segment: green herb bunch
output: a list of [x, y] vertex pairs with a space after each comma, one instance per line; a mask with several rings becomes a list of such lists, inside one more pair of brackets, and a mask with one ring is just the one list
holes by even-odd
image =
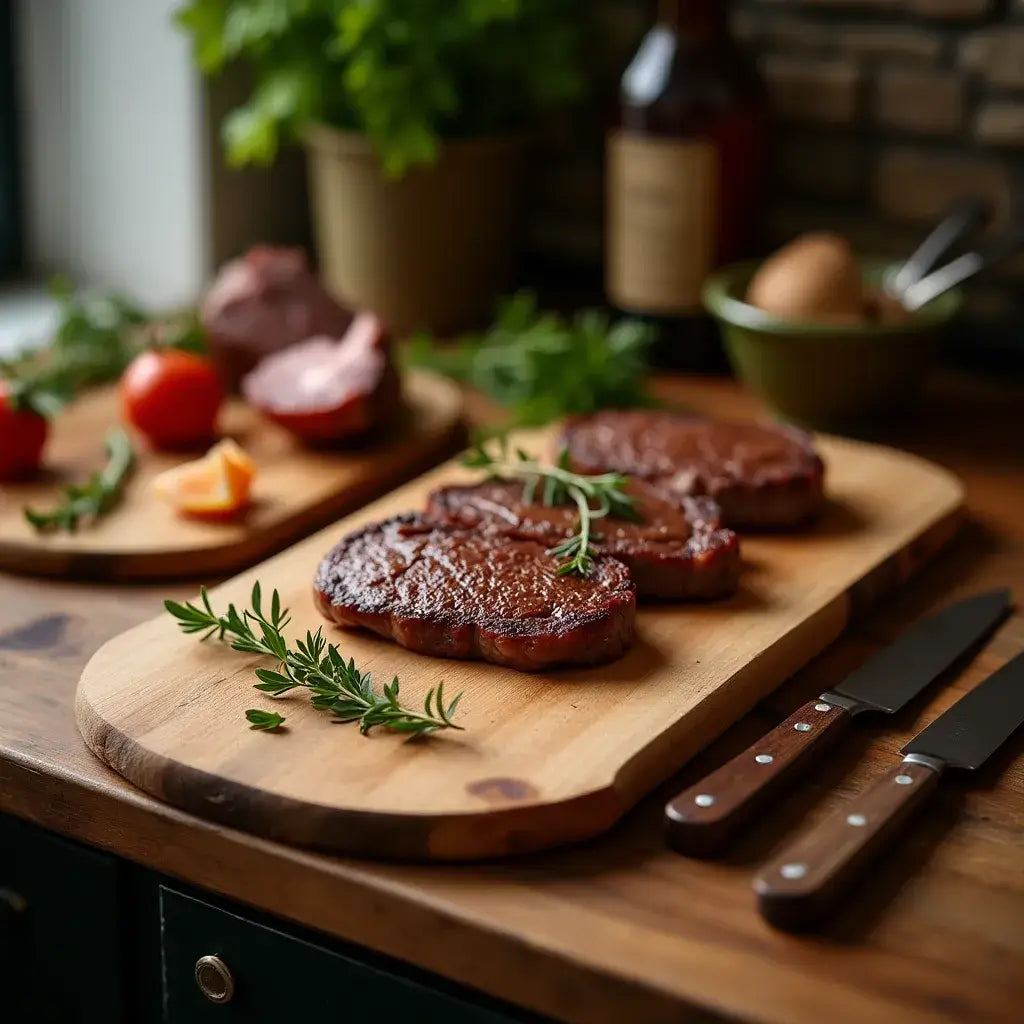
[[406, 352], [407, 364], [435, 371], [476, 388], [510, 411], [515, 426], [537, 426], [572, 413], [588, 414], [603, 408], [626, 408], [652, 405], [645, 386], [654, 331], [647, 325], [629, 319], [612, 323], [606, 314], [596, 311], [583, 311], [570, 321], [556, 313], [539, 311], [535, 294], [523, 291], [502, 303], [496, 323], [483, 335], [465, 335], [455, 346], [440, 346], [426, 334], [413, 339]]
[[366, 134], [376, 146], [388, 176], [399, 177], [411, 166], [434, 161], [442, 139], [476, 137], [519, 130], [534, 110], [574, 98], [583, 88], [578, 30], [581, 12], [575, 0], [190, 0], [178, 10], [177, 22], [192, 38], [196, 61], [206, 73], [216, 73], [232, 62], [243, 61], [254, 72], [255, 88], [247, 104], [229, 114], [222, 128], [228, 158], [235, 165], [272, 162], [282, 138], [297, 137], [313, 120]]
[[609, 516], [635, 521], [637, 517], [634, 499], [623, 490], [629, 478], [617, 473], [589, 476], [571, 472], [568, 452], [563, 450], [556, 465], [545, 465], [519, 448], [510, 452], [507, 437], [501, 436], [497, 439], [498, 453], [488, 451], [486, 440], [481, 439], [463, 459], [463, 464], [469, 468], [485, 470], [491, 477], [502, 478], [512, 477], [524, 480], [523, 500], [529, 505], [538, 500], [547, 507], [575, 505], [579, 514], [576, 533], [550, 550], [550, 554], [561, 560], [558, 575], [576, 574], [585, 577], [589, 574], [595, 554], [591, 542], [600, 539], [594, 528], [596, 522]]
[[[199, 604], [165, 601], [165, 607], [186, 634], [202, 634], [203, 641], [213, 636], [226, 640], [235, 651], [271, 657], [278, 663], [276, 669], [258, 668], [254, 671], [260, 681], [254, 688], [276, 698], [299, 688], [307, 690], [314, 708], [333, 714], [338, 722], [358, 722], [364, 736], [376, 725], [414, 737], [446, 729], [461, 729], [452, 720], [462, 694], [446, 703], [442, 684], [427, 693], [422, 711], [405, 707], [399, 701], [400, 684], [397, 677], [379, 693], [374, 690], [370, 673], [360, 673], [353, 660], [346, 661], [336, 646], [328, 644], [320, 629], [289, 645], [283, 632], [290, 622], [289, 610], [282, 608], [279, 592], [274, 590], [267, 613], [262, 606], [261, 586], [257, 581], [251, 593], [250, 608], [240, 613], [233, 603], [222, 616], [214, 612], [205, 587], [201, 591]], [[254, 730], [272, 731], [284, 723], [285, 718], [275, 713], [252, 709], [245, 713]]]
[[58, 326], [51, 343], [44, 348], [30, 350], [0, 363], [0, 377], [10, 382], [11, 391], [16, 400], [44, 415], [52, 415], [80, 391], [91, 386], [116, 381], [140, 347], [132, 332], [146, 322], [146, 316], [132, 304], [117, 296], [97, 295], [77, 296], [65, 279], [59, 278], [50, 283], [50, 291], [60, 302]]
[[166, 322], [154, 322], [139, 308], [120, 296], [107, 294], [77, 294], [66, 279], [56, 278], [50, 284], [50, 292], [60, 303], [57, 328], [49, 344], [0, 361], [0, 376], [16, 406], [30, 408], [45, 416], [52, 416], [82, 391], [94, 386], [116, 382], [134, 357], [149, 345], [201, 352], [206, 348], [202, 331], [194, 314], [178, 316]]

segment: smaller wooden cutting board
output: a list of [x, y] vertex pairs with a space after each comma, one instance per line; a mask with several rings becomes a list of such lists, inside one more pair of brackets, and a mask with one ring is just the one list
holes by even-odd
[[103, 437], [120, 419], [116, 388], [90, 391], [56, 419], [47, 452], [47, 476], [34, 482], [0, 485], [0, 569], [75, 578], [138, 580], [217, 575], [249, 565], [385, 492], [456, 451], [464, 437], [461, 393], [453, 383], [434, 375], [414, 372], [404, 378], [407, 407], [400, 421], [386, 433], [354, 449], [330, 451], [307, 450], [283, 429], [265, 420], [243, 402], [234, 399], [225, 409], [221, 421], [225, 434], [238, 440], [259, 466], [251, 509], [241, 520], [217, 523], [183, 518], [153, 492], [152, 478], [192, 456], [151, 452], [138, 442], [138, 465], [122, 501], [110, 514], [72, 534], [38, 535], [25, 520], [22, 509], [27, 505], [43, 508], [55, 504], [64, 485], [85, 481], [105, 460]]

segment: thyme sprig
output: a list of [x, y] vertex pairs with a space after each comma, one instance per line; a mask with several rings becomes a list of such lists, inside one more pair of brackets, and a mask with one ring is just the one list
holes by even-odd
[[592, 542], [600, 539], [593, 526], [596, 522], [609, 516], [636, 521], [637, 515], [634, 499], [623, 490], [629, 478], [621, 474], [613, 473], [591, 476], [571, 472], [568, 450], [562, 450], [555, 465], [543, 464], [521, 449], [510, 450], [507, 437], [502, 435], [497, 438], [497, 455], [488, 450], [486, 440], [480, 439], [462, 461], [469, 468], [485, 470], [493, 477], [514, 477], [524, 480], [524, 502], [531, 504], [538, 500], [547, 507], [575, 504], [578, 511], [577, 532], [548, 552], [561, 561], [558, 571], [559, 575], [577, 574], [584, 577], [588, 576], [595, 555]]
[[70, 485], [64, 489], [60, 502], [51, 509], [40, 511], [27, 506], [23, 511], [26, 519], [39, 533], [51, 533], [59, 531], [75, 532], [83, 519], [95, 520], [101, 517], [119, 502], [135, 464], [135, 455], [130, 439], [124, 431], [118, 428], [108, 434], [105, 441], [108, 459], [103, 469], [93, 473], [84, 484]]
[[[241, 612], [231, 603], [223, 616], [214, 611], [205, 587], [200, 590], [200, 604], [165, 601], [165, 607], [185, 634], [200, 634], [203, 641], [215, 636], [239, 652], [272, 657], [277, 663], [277, 669], [258, 668], [254, 671], [260, 681], [254, 688], [273, 697], [280, 697], [299, 687], [307, 690], [313, 707], [332, 714], [338, 722], [358, 722], [364, 736], [376, 725], [414, 737], [446, 729], [462, 730], [452, 720], [462, 694], [446, 704], [442, 684], [428, 692], [422, 712], [404, 707], [399, 700], [399, 681], [397, 677], [379, 693], [374, 690], [370, 673], [361, 673], [352, 659], [346, 662], [336, 645], [328, 644], [320, 628], [289, 645], [283, 634], [291, 619], [287, 609], [282, 608], [279, 592], [274, 589], [268, 613], [263, 610], [261, 588], [258, 582], [253, 587], [249, 608]], [[285, 721], [277, 714], [251, 709], [245, 713], [253, 728], [273, 731]]]

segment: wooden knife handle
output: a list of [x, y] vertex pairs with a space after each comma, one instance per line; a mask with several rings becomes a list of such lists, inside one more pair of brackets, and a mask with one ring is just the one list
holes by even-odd
[[706, 857], [716, 855], [766, 799], [815, 755], [826, 749], [847, 731], [853, 717], [850, 712], [818, 699], [807, 703], [780, 725], [742, 753], [669, 802], [664, 809], [668, 843], [674, 849], [689, 856]]
[[940, 778], [939, 770], [919, 763], [903, 762], [870, 788], [846, 804], [817, 827], [800, 837], [775, 860], [758, 874], [754, 882], [760, 913], [773, 925], [784, 930], [797, 931], [814, 925], [831, 909], [858, 874], [898, 828], [935, 788]]

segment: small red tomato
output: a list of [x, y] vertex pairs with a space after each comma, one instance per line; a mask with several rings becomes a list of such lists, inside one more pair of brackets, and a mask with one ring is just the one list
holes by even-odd
[[0, 380], [0, 482], [27, 478], [36, 473], [40, 465], [48, 433], [48, 421], [37, 412], [12, 400], [8, 386]]
[[145, 351], [139, 355], [129, 364], [121, 379], [121, 397], [124, 418], [147, 438], [154, 447], [166, 449], [188, 448], [206, 443], [215, 433], [218, 413], [224, 397], [223, 384], [212, 362], [201, 356], [175, 349]]

